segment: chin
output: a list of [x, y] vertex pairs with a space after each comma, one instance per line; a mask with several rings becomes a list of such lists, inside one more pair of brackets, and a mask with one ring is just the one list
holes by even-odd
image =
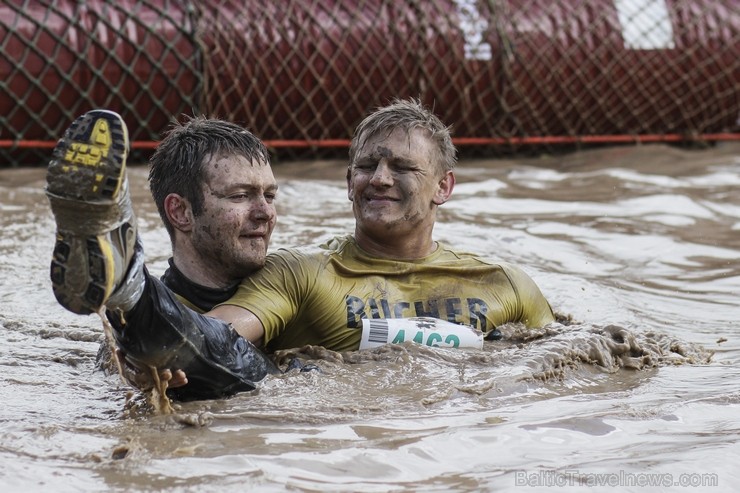
[[254, 260], [244, 261], [239, 263], [238, 267], [232, 270], [241, 278], [247, 277], [251, 274], [265, 266], [265, 259], [260, 260]]
[[407, 219], [395, 217], [390, 217], [387, 215], [378, 215], [380, 216], [369, 217], [365, 217], [362, 222], [365, 227], [370, 228], [381, 230], [386, 230], [391, 229], [396, 227], [400, 224], [405, 224]]
[[364, 224], [374, 226], [383, 226], [388, 224], [392, 224], [398, 222], [398, 218], [394, 215], [392, 215], [386, 211], [378, 210], [373, 211], [362, 216], [361, 220]]

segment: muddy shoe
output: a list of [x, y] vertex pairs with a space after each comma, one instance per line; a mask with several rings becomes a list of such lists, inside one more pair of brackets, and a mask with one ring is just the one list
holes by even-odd
[[93, 110], [76, 119], [67, 130], [55, 148], [48, 169], [46, 190], [57, 225], [57, 232], [50, 273], [54, 294], [61, 305], [74, 313], [87, 314], [98, 311], [124, 278], [134, 252], [137, 238], [135, 217], [132, 209], [125, 170], [126, 160], [129, 145], [126, 125], [118, 114], [104, 110]]

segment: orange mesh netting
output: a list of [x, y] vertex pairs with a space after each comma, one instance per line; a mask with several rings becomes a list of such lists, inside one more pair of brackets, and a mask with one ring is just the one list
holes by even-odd
[[130, 128], [134, 149], [152, 149], [173, 117], [200, 113], [241, 122], [274, 147], [344, 147], [360, 119], [370, 110], [397, 97], [417, 96], [452, 126], [458, 144], [484, 146], [491, 152], [533, 144], [740, 139], [740, 15], [736, 0], [563, 0], [550, 2], [514, 0], [283, 0], [263, 1], [89, 0], [26, 1], [6, 0], [0, 7], [0, 160], [14, 165], [46, 153], [74, 117], [96, 106], [119, 111]]

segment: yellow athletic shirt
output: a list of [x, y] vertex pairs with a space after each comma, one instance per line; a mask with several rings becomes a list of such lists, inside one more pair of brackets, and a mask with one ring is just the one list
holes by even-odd
[[532, 279], [519, 268], [503, 263], [492, 262], [472, 254], [456, 252], [440, 242], [434, 253], [423, 258], [411, 260], [391, 260], [371, 256], [359, 248], [352, 236], [334, 238], [320, 246], [300, 248], [282, 249], [268, 255], [265, 267], [244, 280], [233, 297], [224, 303], [248, 309], [260, 319], [265, 329], [264, 343], [269, 351], [311, 345], [320, 345], [335, 351], [359, 349], [363, 318], [435, 317], [454, 323], [466, 324], [487, 332], [507, 322], [520, 322], [529, 327], [540, 327], [554, 320], [550, 305]]

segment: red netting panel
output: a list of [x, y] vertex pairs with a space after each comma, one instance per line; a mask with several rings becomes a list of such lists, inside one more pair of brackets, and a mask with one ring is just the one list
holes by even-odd
[[352, 128], [366, 111], [397, 95], [420, 94], [419, 60], [432, 48], [424, 42], [418, 20], [422, 16], [407, 3], [390, 1], [339, 2], [329, 1], [279, 1], [264, 5], [225, 2], [203, 13], [201, 21], [206, 56], [206, 107], [217, 115], [243, 121], [266, 139], [303, 139], [308, 140], [349, 138]]
[[202, 69], [194, 37], [195, 28], [188, 5], [182, 2], [117, 0], [113, 2], [99, 0], [37, 1], [5, 0], [0, 10], [0, 140], [9, 139], [19, 144], [30, 140], [56, 141], [74, 118], [92, 108], [103, 107], [119, 112], [130, 127], [132, 140], [159, 140], [161, 130], [179, 113], [190, 113], [201, 106]]
[[356, 124], [368, 111], [397, 97], [418, 97], [436, 111], [460, 139], [476, 142], [524, 143], [584, 140], [607, 137], [671, 136], [690, 139], [711, 134], [740, 138], [740, 15], [736, 0], [404, 0], [214, 0], [207, 2], [164, 0], [59, 0], [51, 2], [7, 0], [0, 7], [0, 153], [33, 146], [32, 141], [54, 142], [74, 117], [92, 107], [107, 107], [123, 113], [136, 146], [144, 146], [158, 140], [172, 118], [185, 114], [207, 114], [240, 122], [274, 145], [329, 145], [349, 139]]
[[416, 96], [433, 106], [445, 121], [453, 124], [458, 137], [503, 137], [666, 134], [671, 133], [690, 135], [738, 130], [739, 15], [730, 2], [641, 2], [663, 5], [653, 11], [619, 12], [613, 0], [553, 2], [529, 1], [422, 1], [370, 0], [354, 2], [282, 0], [266, 6], [225, 1], [202, 13], [201, 23], [205, 45], [206, 107], [219, 115], [245, 122], [265, 139], [315, 140], [349, 138], [352, 128], [367, 111], [396, 97]]
[[214, 114], [244, 122], [266, 139], [300, 140], [349, 139], [353, 128], [368, 111], [397, 97], [418, 96], [454, 125], [458, 135], [489, 135], [501, 113], [497, 97], [502, 82], [498, 61], [461, 63], [463, 40], [453, 2], [370, 0], [356, 2], [287, 0], [266, 6], [225, 2], [204, 12], [201, 20], [206, 57], [206, 107]]
[[[638, 13], [621, 20], [613, 0], [574, 2], [544, 2], [526, 1], [501, 3], [495, 15], [505, 82], [501, 96], [505, 117], [493, 130], [494, 135], [509, 136], [544, 135], [563, 136], [664, 134], [668, 133], [697, 134], [738, 130], [738, 84], [740, 80], [740, 21], [737, 10], [731, 8], [731, 2], [666, 2], [664, 12]], [[629, 47], [625, 35], [631, 23], [641, 30], [643, 46]], [[664, 39], [666, 29], [672, 26], [674, 36]]]

